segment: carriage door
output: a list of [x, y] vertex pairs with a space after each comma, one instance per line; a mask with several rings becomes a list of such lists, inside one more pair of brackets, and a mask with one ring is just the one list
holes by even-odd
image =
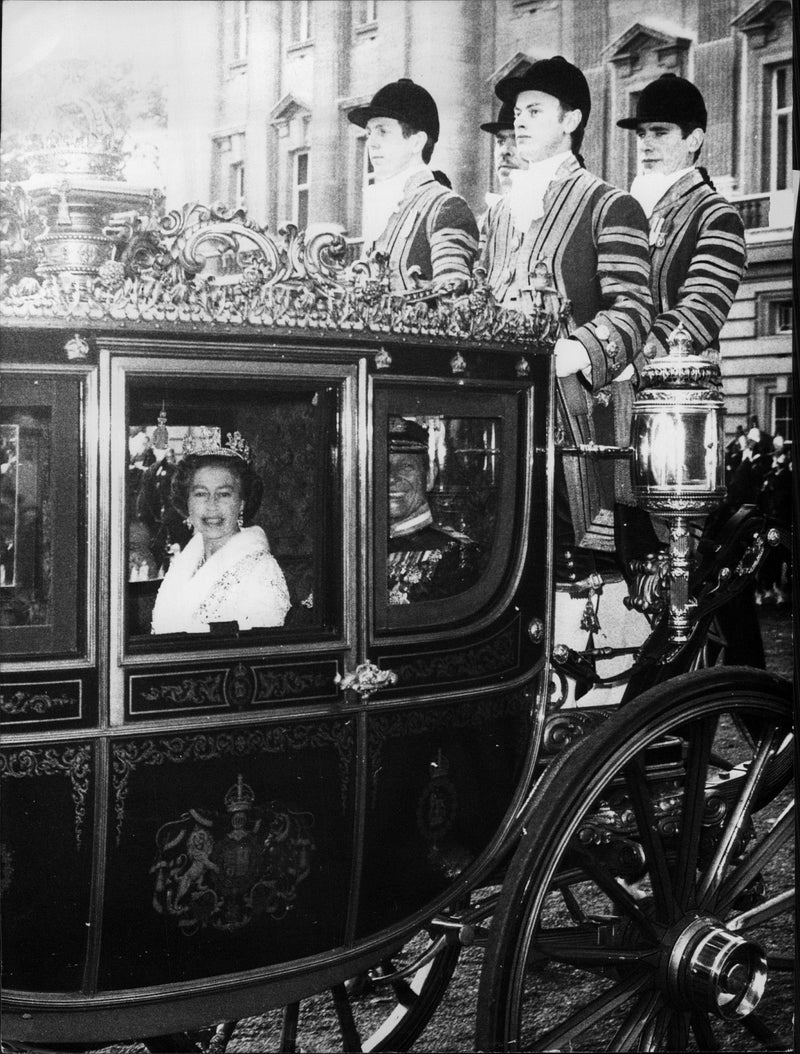
[[544, 611], [543, 574], [532, 574], [533, 563], [544, 558], [545, 545], [530, 546], [531, 524], [544, 542], [544, 501], [531, 501], [536, 486], [544, 493], [543, 467], [534, 457], [534, 397], [530, 383], [398, 379], [376, 378], [373, 393], [371, 590], [367, 649], [372, 665], [362, 697], [367, 728], [367, 779], [362, 897], [359, 921], [363, 933], [385, 925], [443, 889], [476, 860], [500, 826], [525, 761], [543, 649], [533, 645], [527, 630], [531, 610]]

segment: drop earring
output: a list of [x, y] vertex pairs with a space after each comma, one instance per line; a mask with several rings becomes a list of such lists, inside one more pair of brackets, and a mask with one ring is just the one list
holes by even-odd
[[192, 533], [194, 533], [194, 526], [192, 522], [189, 518], [185, 518], [183, 522], [187, 529]]
[[239, 529], [242, 529], [244, 524], [243, 513], [243, 509], [241, 506], [238, 514], [237, 521]]

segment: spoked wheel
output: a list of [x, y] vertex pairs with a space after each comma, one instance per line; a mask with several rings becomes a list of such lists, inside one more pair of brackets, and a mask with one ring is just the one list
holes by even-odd
[[794, 891], [791, 685], [756, 669], [727, 667], [690, 673], [658, 686], [622, 708], [545, 777], [531, 809], [527, 832], [508, 871], [490, 932], [479, 992], [477, 1038], [480, 1051], [649, 1051], [791, 1049], [793, 993], [793, 915]]
[[382, 1052], [407, 1050], [420, 1035], [438, 1006], [456, 967], [461, 947], [422, 930], [397, 952], [367, 972], [317, 995], [269, 1012], [261, 1016], [222, 1024], [215, 1030], [147, 1039], [144, 1043], [153, 1054], [192, 1051], [196, 1054], [223, 1054], [230, 1041], [231, 1048], [290, 1054], [320, 1052]]

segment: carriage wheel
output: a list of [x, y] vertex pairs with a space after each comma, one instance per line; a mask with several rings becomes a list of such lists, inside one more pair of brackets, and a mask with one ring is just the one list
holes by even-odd
[[196, 1054], [222, 1054], [233, 1036], [237, 1048], [295, 1054], [300, 1051], [339, 1051], [369, 1054], [407, 1050], [422, 1032], [442, 999], [456, 966], [461, 945], [446, 943], [415, 969], [412, 965], [434, 949], [434, 939], [423, 929], [395, 954], [346, 984], [335, 985], [328, 991], [272, 1011], [262, 1016], [224, 1024], [205, 1032], [157, 1037], [143, 1041], [152, 1054], [170, 1054], [190, 1051]]
[[690, 673], [658, 686], [622, 708], [568, 756], [549, 779], [547, 773], [530, 810], [526, 834], [508, 870], [490, 933], [479, 990], [477, 1038], [480, 1051], [715, 1050], [791, 1049], [794, 962], [792, 912], [794, 903], [791, 684], [759, 670], [727, 667]]

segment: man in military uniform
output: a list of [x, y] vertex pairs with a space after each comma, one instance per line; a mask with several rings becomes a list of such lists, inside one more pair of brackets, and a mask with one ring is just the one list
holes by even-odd
[[[529, 166], [516, 174], [510, 193], [492, 209], [482, 263], [489, 272], [494, 297], [505, 306], [525, 312], [536, 302], [551, 303], [556, 295], [570, 302], [572, 314], [569, 330], [555, 345], [556, 373], [560, 380], [560, 423], [567, 447], [586, 442], [613, 442], [613, 424], [603, 434], [599, 409], [612, 398], [614, 380], [637, 355], [649, 330], [652, 317], [646, 219], [635, 199], [603, 182], [583, 169], [579, 151], [591, 108], [589, 88], [582, 71], [560, 56], [535, 62], [524, 75], [503, 78], [495, 88], [500, 99], [514, 105], [516, 138], [520, 155]], [[557, 459], [560, 550], [570, 549], [581, 571], [592, 569], [592, 554], [614, 552], [613, 491], [609, 488], [611, 472], [602, 477], [600, 464], [566, 455]]]
[[[719, 354], [719, 333], [727, 318], [745, 270], [746, 256], [743, 222], [736, 208], [717, 192], [706, 170], [696, 164], [705, 139], [708, 112], [701, 92], [687, 79], [666, 73], [647, 85], [638, 98], [635, 114], [617, 122], [620, 127], [636, 132], [639, 169], [630, 192], [640, 202], [648, 219], [652, 293], [655, 310], [655, 320], [641, 351], [622, 376], [636, 379], [648, 359], [667, 354], [670, 334], [681, 324], [691, 335], [694, 350]], [[720, 611], [719, 622], [741, 661], [763, 666], [764, 662], [753, 597], [746, 594]], [[652, 548], [655, 537], [644, 511], [628, 509], [626, 528], [621, 534], [625, 549], [634, 549], [629, 540], [635, 537], [637, 549]], [[756, 472], [751, 464], [737, 472], [737, 481]], [[727, 500], [738, 508], [737, 494]]]
[[672, 74], [665, 74], [646, 86], [638, 98], [635, 115], [617, 122], [620, 127], [636, 131], [639, 171], [631, 187], [631, 194], [640, 202], [648, 218], [652, 292], [655, 309], [655, 319], [639, 359], [667, 354], [670, 334], [681, 324], [690, 333], [695, 350], [719, 351], [719, 334], [729, 312], [745, 270], [745, 247], [743, 223], [738, 211], [716, 191], [705, 169], [695, 165], [706, 135], [707, 111], [701, 92], [690, 81]]
[[[491, 210], [485, 248], [480, 263], [486, 269], [496, 301], [523, 312], [569, 300], [572, 319], [553, 349], [558, 383], [558, 423], [555, 484], [555, 530], [557, 583], [555, 641], [582, 650], [616, 610], [623, 613], [622, 594], [626, 589], [616, 564], [614, 465], [610, 462], [593, 460], [570, 453], [581, 443], [614, 444], [613, 399], [623, 392], [613, 382], [640, 351], [652, 321], [646, 217], [637, 201], [586, 171], [579, 153], [592, 104], [584, 73], [560, 55], [535, 62], [523, 75], [503, 78], [494, 89], [501, 100], [513, 104], [518, 151], [529, 167], [515, 175], [510, 193]], [[580, 585], [596, 573], [604, 575], [603, 596], [617, 592], [597, 618], [597, 596]]]
[[393, 418], [390, 422], [389, 447], [389, 533], [387, 563], [387, 582], [390, 604], [396, 605], [451, 597], [470, 587], [478, 578], [478, 546], [466, 535], [449, 527], [435, 523], [428, 498], [427, 483], [429, 458], [427, 430], [417, 422], [403, 418]]
[[414, 291], [423, 283], [431, 283], [435, 293], [459, 289], [468, 282], [478, 246], [478, 231], [474, 216], [466, 202], [437, 180], [428, 164], [439, 136], [439, 116], [435, 101], [425, 89], [406, 77], [380, 88], [368, 105], [355, 108], [348, 115], [350, 122], [367, 130], [367, 147], [376, 182], [365, 190], [363, 232], [365, 253], [379, 252], [387, 257], [392, 289], [397, 292]]

